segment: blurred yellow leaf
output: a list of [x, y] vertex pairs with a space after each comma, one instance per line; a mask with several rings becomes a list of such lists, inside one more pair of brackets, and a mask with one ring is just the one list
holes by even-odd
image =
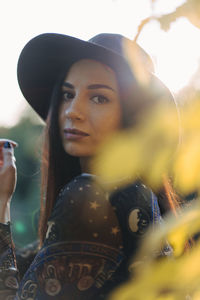
[[160, 187], [162, 185], [163, 175], [171, 165], [173, 156], [177, 147], [179, 138], [178, 135], [177, 116], [175, 111], [168, 109], [168, 115], [166, 112], [166, 107], [160, 106], [156, 107], [152, 113], [149, 113], [148, 117], [142, 119], [139, 126], [127, 130], [123, 130], [109, 139], [101, 149], [95, 158], [92, 163], [93, 172], [99, 175], [102, 181], [103, 182], [108, 182], [111, 188], [119, 180], [121, 185], [123, 185], [132, 182], [139, 177], [143, 179], [148, 184], [156, 188]]
[[190, 103], [183, 108], [181, 113], [182, 119], [183, 137], [183, 141], [176, 156], [173, 169], [175, 176], [175, 183], [177, 188], [182, 192], [186, 194], [194, 191], [200, 189], [200, 139], [200, 104], [199, 99], [191, 99]]
[[[108, 186], [112, 188], [118, 181], [122, 185], [130, 182], [135, 180], [138, 170], [140, 162], [139, 160], [140, 158], [139, 146], [137, 142], [134, 141], [134, 136], [132, 136], [130, 132], [121, 132], [123, 133], [117, 134], [106, 143], [102, 149], [100, 149], [99, 154], [92, 163], [92, 167], [94, 168], [94, 173], [100, 175], [101, 179], [103, 183], [105, 182]], [[136, 160], [136, 156], [138, 159]]]
[[200, 4], [199, 0], [188, 0], [180, 6], [173, 12], [169, 14], [163, 15], [160, 17], [154, 18], [156, 19], [160, 22], [161, 26], [164, 30], [168, 30], [172, 22], [176, 21], [176, 19], [182, 17], [186, 17], [192, 24], [198, 28], [200, 28], [200, 17], [199, 19], [200, 13]]
[[141, 260], [142, 257], [149, 257], [151, 258], [154, 253], [161, 250], [164, 246], [167, 240], [173, 248], [175, 256], [181, 256], [184, 252], [185, 244], [189, 238], [200, 232], [200, 205], [198, 201], [197, 201], [188, 208], [183, 209], [181, 214], [178, 218], [173, 215], [169, 215], [169, 217], [165, 219], [165, 223], [156, 229], [154, 228], [152, 232], [148, 232], [143, 244], [138, 255], [137, 260]]
[[192, 193], [192, 192], [200, 189], [200, 106], [199, 101], [192, 101], [191, 104], [182, 109], [182, 128], [183, 136], [182, 141], [178, 146], [179, 134], [177, 122], [177, 115], [175, 110], [161, 106], [154, 107], [154, 111], [143, 117], [138, 125], [127, 130], [123, 130], [111, 138], [100, 150], [93, 162], [93, 172], [98, 174], [101, 178], [103, 182], [110, 182], [110, 188], [117, 180], [122, 185], [133, 182], [135, 179], [140, 178], [148, 185], [155, 189], [159, 188], [162, 184], [163, 180], [163, 175], [166, 173], [173, 174], [174, 178], [174, 184], [179, 191], [184, 194]]

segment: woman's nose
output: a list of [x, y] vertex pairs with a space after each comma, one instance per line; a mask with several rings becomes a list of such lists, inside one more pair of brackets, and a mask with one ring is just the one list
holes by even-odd
[[69, 119], [79, 120], [81, 121], [85, 119], [83, 103], [81, 102], [83, 102], [80, 97], [77, 97], [73, 99], [70, 104], [65, 110], [65, 116]]

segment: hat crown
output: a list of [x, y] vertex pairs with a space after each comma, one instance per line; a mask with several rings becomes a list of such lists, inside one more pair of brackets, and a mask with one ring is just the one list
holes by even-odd
[[[127, 38], [119, 34], [106, 33], [102, 33], [95, 36], [88, 41], [89, 42], [105, 48], [125, 58], [125, 60], [127, 59], [126, 54], [125, 47], [129, 49], [129, 53], [137, 53], [139, 59], [142, 64], [143, 62], [143, 67], [150, 72], [154, 72], [154, 65], [152, 60], [148, 53], [134, 41]], [[137, 49], [137, 52], [135, 52], [135, 49]]]
[[123, 39], [127, 39], [122, 36], [123, 35], [117, 34], [101, 33], [103, 34], [99, 34], [90, 39], [89, 42], [103, 47], [115, 52], [120, 55], [123, 56]]

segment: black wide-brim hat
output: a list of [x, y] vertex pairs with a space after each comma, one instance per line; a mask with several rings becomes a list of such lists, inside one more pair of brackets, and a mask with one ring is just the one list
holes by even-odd
[[155, 82], [160, 94], [175, 104], [173, 96], [168, 89], [157, 77], [152, 74], [153, 68], [153, 64], [147, 53], [136, 43], [118, 34], [102, 33], [92, 38], [88, 41], [84, 41], [67, 35], [52, 33], [46, 33], [35, 37], [26, 44], [20, 55], [18, 62], [17, 75], [20, 88], [25, 98], [42, 119], [45, 121], [49, 111], [51, 95], [56, 82], [60, 74], [65, 70], [67, 71], [73, 63], [81, 59], [94, 59], [107, 65], [114, 70], [121, 85], [127, 86], [137, 82], [134, 70], [130, 67], [130, 63], [127, 59], [127, 54], [124, 47], [125, 43], [129, 48], [129, 53], [137, 47], [139, 53], [144, 67], [150, 75], [150, 83]]

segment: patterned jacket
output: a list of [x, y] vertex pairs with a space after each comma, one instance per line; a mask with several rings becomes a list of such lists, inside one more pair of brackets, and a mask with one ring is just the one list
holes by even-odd
[[[48, 222], [48, 228], [45, 240], [42, 247], [38, 252], [21, 280], [19, 275], [20, 266], [23, 262], [22, 256], [18, 255], [19, 270], [18, 270], [10, 232], [10, 224], [0, 224], [0, 299], [5, 300], [17, 299], [30, 300], [47, 300], [51, 299], [58, 300], [77, 300], [106, 299], [108, 294], [118, 285], [128, 279], [129, 275], [128, 267], [130, 261], [134, 256], [149, 225], [160, 223], [161, 219], [157, 198], [149, 188], [139, 182], [129, 185], [124, 188], [115, 187], [112, 193], [105, 191], [95, 180], [94, 176], [87, 174], [82, 174], [63, 187], [58, 196], [50, 218]], [[23, 253], [23, 257], [28, 259], [27, 255]]]

